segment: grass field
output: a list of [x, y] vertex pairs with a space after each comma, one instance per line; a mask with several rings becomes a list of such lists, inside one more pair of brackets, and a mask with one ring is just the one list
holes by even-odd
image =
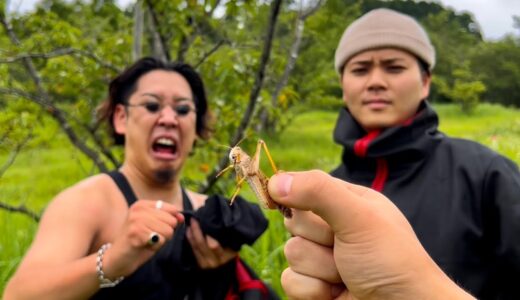
[[[79, 151], [72, 148], [63, 137], [58, 135], [56, 144], [51, 148], [35, 149], [21, 153], [16, 161], [0, 179], [0, 202], [16, 205], [24, 204], [33, 211], [41, 212], [52, 197], [61, 190], [79, 180], [95, 172], [93, 165], [83, 158]], [[283, 133], [275, 138], [264, 137], [279, 168], [285, 170], [303, 170], [317, 168], [328, 171], [338, 164], [341, 148], [332, 142], [332, 131], [337, 116], [336, 112], [315, 111], [300, 114]], [[440, 128], [449, 135], [471, 139], [487, 145], [520, 164], [520, 111], [487, 104], [480, 106], [472, 116], [462, 115], [457, 107], [452, 105], [436, 105], [441, 121]], [[279, 279], [280, 273], [286, 265], [283, 256], [283, 245], [288, 236], [284, 229], [281, 214], [269, 210], [266, 214], [271, 222], [268, 230], [253, 247], [245, 247], [242, 251], [242, 255], [257, 271], [264, 279], [280, 290]], [[2, 294], [5, 283], [12, 274], [30, 243], [38, 224], [27, 216], [0, 210], [0, 294]], [[242, 195], [247, 198], [253, 199], [249, 189], [244, 187]], [[0, 154], [0, 166], [7, 158], [6, 154]], [[254, 145], [249, 149], [245, 149], [251, 154], [254, 150]], [[267, 170], [266, 159], [262, 163]], [[187, 168], [197, 168], [194, 164]]]

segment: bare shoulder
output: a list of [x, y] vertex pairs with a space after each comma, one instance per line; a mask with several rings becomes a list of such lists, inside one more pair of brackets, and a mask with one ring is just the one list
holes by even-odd
[[52, 206], [65, 207], [79, 209], [95, 210], [108, 208], [107, 206], [115, 204], [111, 200], [115, 198], [111, 196], [118, 191], [109, 176], [103, 174], [92, 176], [87, 178], [64, 190], [54, 198], [49, 207], [50, 209]]
[[67, 261], [71, 261], [92, 252], [94, 248], [99, 247], [100, 240], [107, 235], [105, 228], [115, 223], [113, 215], [124, 210], [125, 202], [115, 185], [109, 177], [103, 174], [90, 177], [81, 181], [58, 194], [48, 205], [41, 219], [36, 236], [21, 266], [42, 266], [57, 265]]
[[205, 202], [208, 197], [207, 195], [195, 192], [190, 190], [186, 190], [187, 193], [192, 203], [193, 207], [195, 210], [199, 208], [204, 205]]
[[57, 226], [57, 223], [70, 225], [71, 228], [75, 227], [81, 227], [83, 231], [82, 233], [88, 235], [95, 235], [99, 233], [98, 231], [112, 221], [114, 212], [121, 211], [126, 209], [126, 204], [117, 187], [109, 176], [103, 174], [99, 174], [85, 179], [59, 193], [49, 204], [46, 209], [42, 219], [42, 224], [49, 224], [53, 227]]

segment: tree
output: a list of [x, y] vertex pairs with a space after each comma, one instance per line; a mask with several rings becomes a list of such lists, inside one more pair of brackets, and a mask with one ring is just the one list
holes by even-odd
[[317, 2], [304, 4], [303, 1], [299, 3], [299, 8], [295, 16], [294, 34], [292, 37], [292, 42], [290, 48], [287, 52], [287, 56], [285, 60], [285, 65], [282, 73], [280, 77], [274, 85], [274, 88], [271, 94], [271, 98], [269, 110], [264, 106], [259, 115], [259, 122], [256, 130], [264, 130], [272, 133], [276, 132], [276, 126], [279, 125], [279, 121], [282, 113], [287, 110], [291, 101], [289, 99], [293, 98], [294, 93], [292, 88], [288, 88], [284, 91], [292, 72], [295, 67], [299, 54], [304, 32], [305, 23], [308, 18], [318, 11], [323, 1], [319, 0]]
[[347, 25], [360, 15], [360, 7], [359, 3], [348, 4], [348, 1], [332, 0], [328, 0], [322, 6], [314, 15], [307, 20], [306, 25], [306, 30], [302, 38], [300, 54], [288, 84], [293, 87], [294, 95], [288, 94], [292, 97], [295, 98], [299, 107], [306, 106], [310, 109], [315, 108], [324, 109], [328, 108], [337, 109], [342, 106], [341, 96], [342, 94], [339, 82], [339, 78], [334, 69], [334, 53], [341, 36]]
[[471, 58], [472, 70], [482, 78], [482, 82], [486, 85], [487, 89], [483, 96], [486, 102], [499, 103], [505, 105], [512, 105], [520, 108], [520, 39], [513, 36], [508, 36], [501, 40], [490, 42], [481, 45]]
[[453, 71], [453, 83], [451, 86], [444, 81], [442, 77], [435, 77], [434, 82], [438, 86], [440, 93], [451, 99], [456, 103], [460, 104], [463, 113], [470, 114], [474, 111], [480, 102], [480, 95], [486, 91], [486, 87], [482, 81], [474, 79], [471, 71], [469, 67], [469, 61], [466, 61], [461, 67]]
[[[116, 168], [121, 158], [116, 148], [112, 147], [109, 137], [95, 118], [96, 107], [106, 96], [107, 84], [111, 78], [140, 55], [153, 55], [164, 59], [183, 60], [196, 67], [205, 81], [213, 111], [218, 116], [214, 141], [197, 149], [198, 163], [212, 166], [195, 179], [187, 177], [183, 183], [194, 189], [210, 188], [214, 173], [227, 163], [227, 154], [215, 144], [234, 144], [251, 129], [251, 118], [257, 112], [259, 100], [269, 89], [265, 87], [272, 55], [278, 16], [289, 8], [280, 0], [258, 3], [254, 1], [197, 1], [163, 0], [138, 1], [135, 6], [122, 11], [111, 1], [95, 0], [91, 2], [56, 0], [44, 0], [35, 12], [28, 15], [0, 15], [0, 105], [0, 116], [7, 111], [14, 118], [4, 121], [0, 118], [1, 125], [16, 122], [19, 115], [25, 114], [42, 122], [50, 121], [63, 132], [74, 147], [80, 149], [95, 165], [93, 172]], [[22, 205], [13, 205], [16, 201], [5, 203], [0, 198], [0, 209], [24, 213], [37, 221], [39, 216]], [[15, 157], [21, 147], [28, 147], [38, 138], [35, 131], [27, 144], [1, 143]], [[19, 132], [16, 140], [22, 142], [29, 132], [26, 126], [13, 125]], [[0, 160], [0, 167], [8, 168], [14, 158], [5, 163]], [[142, 21], [141, 26], [134, 26], [134, 20]], [[250, 34], [253, 27], [258, 28], [257, 34]], [[35, 122], [33, 127], [36, 132], [39, 125]], [[212, 189], [226, 188], [225, 184]], [[0, 127], [0, 138], [5, 128]], [[17, 112], [11, 105], [19, 106]], [[218, 6], [220, 14], [215, 17]]]
[[[52, 117], [66, 134], [71, 142], [94, 162], [99, 170], [104, 171], [118, 165], [120, 159], [112, 148], [108, 138], [94, 118], [96, 107], [105, 96], [107, 81], [141, 53], [171, 59], [184, 60], [197, 67], [206, 80], [210, 94], [216, 101], [215, 111], [220, 117], [217, 126], [224, 129], [217, 132], [217, 139], [228, 144], [235, 144], [250, 127], [250, 121], [257, 109], [256, 104], [264, 86], [264, 80], [271, 53], [275, 29], [282, 2], [278, 0], [268, 4], [258, 4], [259, 9], [272, 7], [269, 19], [258, 20], [251, 17], [257, 14], [256, 2], [247, 1], [231, 1], [222, 6], [219, 1], [206, 2], [188, 1], [138, 1], [134, 7], [122, 12], [112, 1], [95, 1], [88, 3], [76, 0], [73, 4], [62, 0], [46, 0], [40, 3], [36, 12], [28, 15], [12, 16], [1, 15], [3, 33], [0, 38], [6, 43], [6, 51], [0, 54], [0, 70], [8, 80], [4, 80], [0, 86], [0, 93], [15, 101], [36, 104], [40, 111]], [[262, 39], [247, 35], [247, 27], [254, 23], [260, 24], [259, 28], [269, 28]], [[215, 172], [224, 164], [225, 153], [208, 148], [207, 153], [221, 153], [222, 157]], [[219, 6], [224, 9], [224, 16], [214, 17], [215, 12]], [[207, 155], [213, 161], [219, 159], [214, 155]], [[244, 115], [240, 120], [235, 119], [237, 115]], [[219, 52], [224, 46], [228, 49]]]

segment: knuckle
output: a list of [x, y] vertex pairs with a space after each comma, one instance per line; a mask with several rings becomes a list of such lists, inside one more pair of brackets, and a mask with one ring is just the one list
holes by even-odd
[[287, 268], [282, 272], [280, 280], [281, 280], [281, 283], [284, 288], [290, 283], [291, 279], [291, 272], [293, 272], [289, 269], [291, 268]]
[[285, 292], [289, 299], [322, 299], [324, 300], [331, 299], [330, 294], [329, 288], [315, 279], [306, 277], [299, 274], [289, 267], [288, 269], [285, 269], [281, 275], [281, 284]]
[[173, 237], [174, 231], [174, 229], [170, 227], [168, 227], [165, 231], [165, 235], [163, 236], [167, 239], [171, 239], [169, 238]]
[[284, 253], [286, 258], [289, 263], [290, 264], [294, 264], [298, 262], [302, 259], [303, 254], [301, 250], [305, 248], [301, 246], [303, 241], [302, 238], [297, 237], [293, 237], [288, 240], [284, 248]]
[[177, 219], [172, 215], [169, 215], [165, 221], [168, 226], [172, 228], [172, 229], [176, 227], [178, 222], [177, 223]]
[[218, 262], [214, 260], [210, 260], [207, 265], [209, 269], [210, 268], [216, 268], [218, 266]]
[[312, 175], [307, 178], [311, 178], [312, 184], [308, 185], [312, 192], [316, 193], [321, 194], [322, 192], [327, 190], [327, 185], [329, 184], [331, 176], [325, 172], [320, 170], [312, 170], [310, 175]]
[[142, 245], [142, 241], [141, 241], [137, 239], [132, 239], [130, 240], [130, 244], [133, 248], [137, 248], [141, 246]]
[[130, 206], [130, 210], [136, 211], [134, 210], [140, 210], [144, 208], [145, 206], [145, 201], [141, 200], [139, 200], [134, 203], [134, 204]]
[[194, 236], [192, 236], [191, 242], [193, 247], [195, 247], [201, 249], [204, 244], [204, 242]]
[[295, 221], [295, 217], [297, 216], [293, 216], [293, 218], [287, 219], [289, 218], [284, 218], [284, 225], [287, 230], [293, 235], [300, 235], [299, 232], [298, 227], [299, 227], [297, 222]]
[[216, 240], [212, 239], [208, 239], [207, 242], [208, 248], [212, 250], [212, 251], [216, 251], [220, 250], [220, 245]]
[[289, 267], [282, 272], [280, 280], [282, 286], [285, 292], [289, 299], [298, 299], [296, 296], [294, 287], [294, 273]]

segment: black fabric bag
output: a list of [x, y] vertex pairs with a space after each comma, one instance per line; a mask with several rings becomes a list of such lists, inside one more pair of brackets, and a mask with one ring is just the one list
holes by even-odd
[[[238, 196], [231, 206], [227, 198], [216, 195], [208, 198], [203, 206], [196, 211], [184, 213], [188, 226], [192, 217], [197, 219], [203, 232], [215, 238], [224, 247], [228, 247], [236, 251], [240, 250], [241, 246], [245, 244], [252, 245], [256, 240], [267, 228], [268, 222], [258, 205], [249, 202]], [[223, 288], [228, 289], [225, 298], [218, 299], [233, 300], [276, 300], [280, 299], [272, 289], [260, 279], [257, 275], [238, 255], [237, 258], [223, 267], [226, 271], [222, 273], [222, 277], [214, 274], [207, 279], [212, 282], [211, 287], [199, 286], [195, 289], [206, 289], [206, 291], [196, 291], [195, 295], [203, 295], [200, 299], [214, 299], [216, 293], [221, 294]], [[183, 251], [189, 257], [184, 256], [183, 261], [195, 261], [189, 243], [183, 247]], [[212, 295], [208, 295], [207, 290], [213, 290]], [[196, 296], [192, 299], [199, 299], [199, 296]]]

